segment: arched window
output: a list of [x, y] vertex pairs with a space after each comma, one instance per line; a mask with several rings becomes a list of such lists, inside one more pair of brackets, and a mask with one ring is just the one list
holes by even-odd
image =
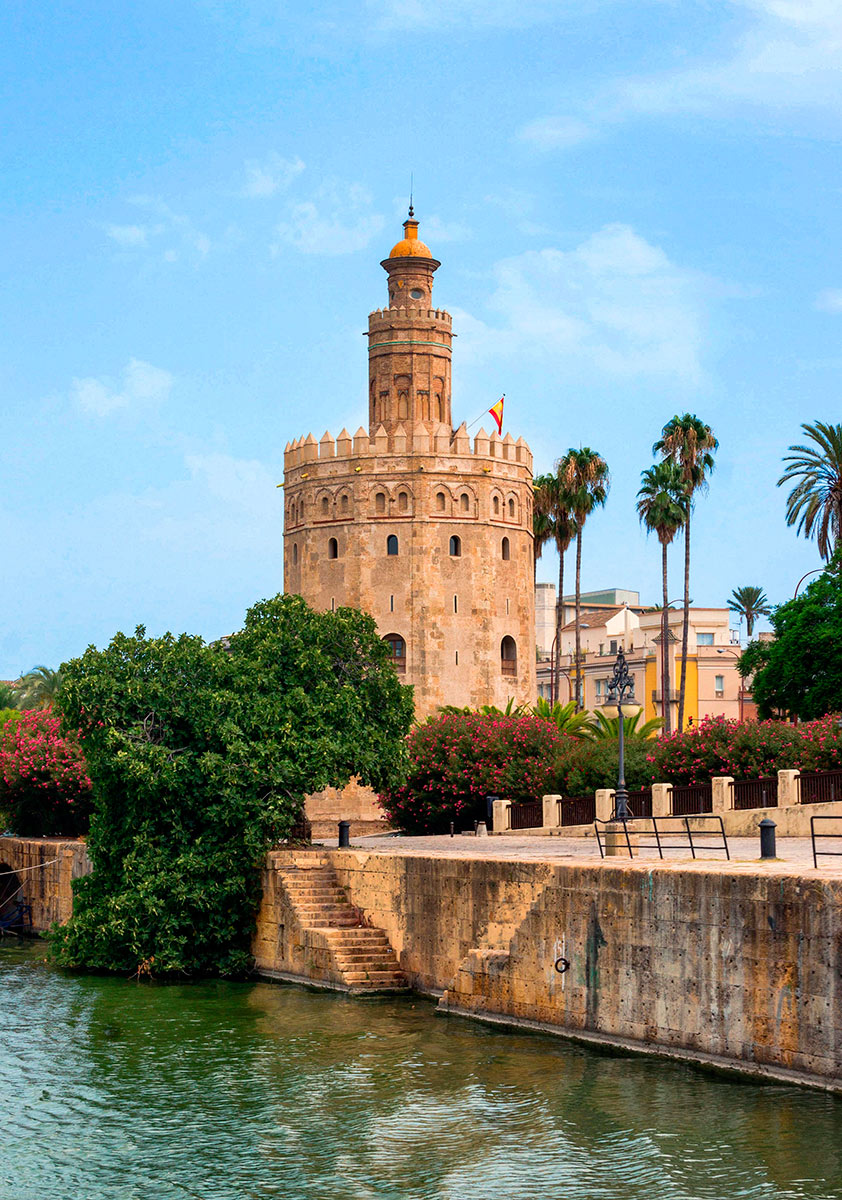
[[297, 543], [293, 543], [292, 552], [292, 562], [295, 567], [298, 563], [298, 547]]
[[329, 513], [329, 500], [327, 496], [323, 496], [321, 499], [321, 512], [323, 516], [327, 516]]
[[336, 559], [338, 556], [338, 543], [336, 538], [330, 538], [328, 542], [328, 559]]
[[493, 510], [494, 515], [499, 515], [500, 511], [500, 502], [499, 497], [495, 495], [492, 502]]
[[507, 635], [502, 639], [501, 646], [501, 673], [504, 675], [517, 675], [517, 655], [516, 644], [513, 638]]
[[508, 537], [503, 537], [501, 545], [502, 559], [506, 561], [510, 560], [510, 543]]
[[349, 498], [347, 494], [343, 494], [340, 501], [340, 506], [342, 514], [347, 514], [349, 510]]
[[439, 491], [436, 496], [436, 505], [437, 511], [442, 512], [445, 510], [446, 500], [444, 492]]
[[409, 501], [408, 494], [402, 490], [398, 496], [398, 508], [400, 512], [408, 512]]
[[449, 550], [450, 556], [457, 557], [461, 557], [461, 539], [455, 535], [450, 537], [449, 546]]
[[397, 556], [399, 552], [398, 539], [396, 535], [389, 535], [387, 538], [386, 548], [388, 556]]
[[406, 673], [406, 644], [403, 638], [396, 634], [388, 634], [382, 639], [390, 649], [392, 663], [397, 673]]
[[515, 515], [515, 501], [511, 497], [508, 501], [508, 514], [510, 519], [514, 519]]
[[386, 503], [386, 498], [384, 492], [378, 492], [375, 497], [375, 511], [379, 514], [385, 513]]
[[460, 497], [460, 506], [462, 512], [469, 512], [469, 498], [468, 494], [463, 492]]

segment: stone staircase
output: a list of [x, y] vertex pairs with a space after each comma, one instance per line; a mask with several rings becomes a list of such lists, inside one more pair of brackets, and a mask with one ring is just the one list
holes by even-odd
[[362, 913], [350, 904], [328, 861], [319, 855], [309, 860], [301, 856], [295, 863], [278, 868], [278, 876], [290, 908], [300, 928], [312, 982], [323, 982], [354, 993], [390, 992], [407, 990], [409, 986], [384, 930], [366, 925]]

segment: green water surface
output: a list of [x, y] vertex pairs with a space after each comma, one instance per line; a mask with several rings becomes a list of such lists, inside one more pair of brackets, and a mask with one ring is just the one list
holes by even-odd
[[260, 1198], [463, 1200], [703, 1200], [842, 1197], [842, 1100], [798, 1089], [730, 1081], [678, 1065], [595, 1052], [554, 1038], [502, 1032], [463, 1019], [435, 1017], [432, 1003], [416, 998], [361, 1000], [267, 983], [138, 984], [118, 979], [69, 976], [44, 964], [44, 946], [0, 942], [0, 1200], [250, 1200]]

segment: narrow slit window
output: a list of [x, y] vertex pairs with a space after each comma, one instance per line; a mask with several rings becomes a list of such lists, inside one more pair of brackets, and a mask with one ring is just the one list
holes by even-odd
[[453, 600], [453, 612], [458, 614], [458, 596], [454, 593]]
[[436, 507], [437, 511], [441, 512], [445, 511], [446, 500], [444, 492], [438, 492], [436, 496]]
[[469, 497], [467, 493], [462, 493], [460, 497], [460, 503], [461, 511], [467, 513], [469, 510]]
[[510, 543], [508, 537], [503, 537], [501, 545], [502, 560], [506, 561], [510, 560]]
[[390, 612], [394, 612], [394, 595], [390, 595]]
[[376, 513], [381, 514], [385, 513], [386, 505], [386, 498], [384, 493], [378, 492], [375, 498], [375, 509]]
[[298, 547], [297, 543], [294, 543], [292, 549], [292, 562], [295, 567], [298, 563]]
[[330, 538], [328, 542], [328, 559], [338, 559], [338, 543], [336, 538]]

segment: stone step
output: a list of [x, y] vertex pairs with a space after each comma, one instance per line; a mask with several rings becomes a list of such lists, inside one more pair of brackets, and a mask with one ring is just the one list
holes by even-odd
[[360, 945], [380, 944], [390, 946], [388, 939], [382, 930], [377, 929], [366, 926], [360, 925], [350, 929], [338, 929], [328, 926], [323, 929], [328, 936], [329, 940], [335, 941], [340, 939], [347, 945], [352, 941]]
[[370, 973], [362, 971], [349, 971], [343, 973], [344, 982], [352, 985], [367, 984], [383, 986], [407, 986], [406, 980], [400, 971], [375, 971]]
[[340, 948], [334, 951], [334, 956], [337, 963], [344, 964], [378, 962], [388, 962], [394, 966], [396, 956], [384, 946], [381, 950], [348, 950], [344, 948]]
[[313, 914], [311, 915], [299, 915], [299, 920], [303, 928], [326, 931], [333, 929], [339, 930], [359, 928], [359, 918], [354, 915], [335, 917], [326, 920], [323, 914]]

